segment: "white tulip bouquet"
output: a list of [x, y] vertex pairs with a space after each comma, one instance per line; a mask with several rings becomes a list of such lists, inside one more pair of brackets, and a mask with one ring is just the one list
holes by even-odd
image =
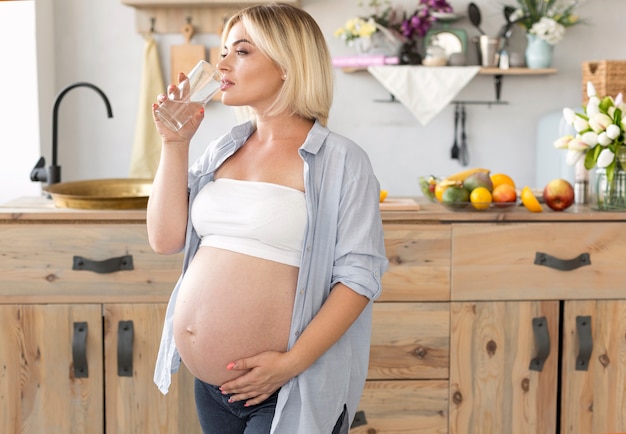
[[513, 6], [509, 5], [505, 7], [505, 12], [510, 11], [509, 21], [518, 22], [528, 33], [536, 35], [550, 44], [555, 46], [563, 38], [566, 28], [582, 22], [575, 13], [575, 9], [581, 5], [586, 0], [517, 0], [517, 4]]
[[614, 98], [608, 96], [598, 97], [595, 88], [592, 83], [588, 81], [587, 86], [588, 103], [584, 108], [584, 113], [577, 113], [569, 108], [562, 109], [565, 122], [574, 128], [576, 135], [566, 135], [556, 140], [553, 145], [558, 149], [564, 149], [568, 151], [566, 158], [567, 164], [574, 165], [584, 159], [584, 165], [587, 170], [597, 167], [606, 169], [606, 175], [609, 181], [612, 181], [616, 166], [626, 169], [626, 148], [624, 143], [626, 127], [626, 105], [621, 93]]

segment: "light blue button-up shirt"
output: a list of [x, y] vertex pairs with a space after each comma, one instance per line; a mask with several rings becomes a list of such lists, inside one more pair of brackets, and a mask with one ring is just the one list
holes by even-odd
[[[316, 121], [299, 151], [304, 163], [304, 172], [307, 219], [288, 346], [292, 347], [302, 332], [320, 309], [334, 285], [341, 282], [356, 292], [370, 299], [370, 303], [345, 334], [324, 354], [304, 372], [288, 382], [280, 389], [271, 434], [330, 434], [346, 403], [350, 419], [354, 418], [367, 375], [372, 321], [372, 301], [380, 296], [382, 274], [387, 268], [381, 219], [379, 209], [379, 186], [366, 153], [352, 141], [333, 133]], [[231, 132], [212, 142], [203, 154], [189, 169], [189, 200], [190, 206], [199, 190], [213, 180], [216, 169], [245, 143], [255, 128], [250, 122], [232, 128]], [[154, 380], [162, 393], [167, 393], [171, 380], [171, 373], [177, 371], [180, 365], [180, 357], [175, 345], [173, 334], [173, 315], [182, 275], [173, 291], [169, 302], [155, 371]], [[187, 230], [183, 266], [183, 275], [199, 246], [200, 240], [189, 220]]]

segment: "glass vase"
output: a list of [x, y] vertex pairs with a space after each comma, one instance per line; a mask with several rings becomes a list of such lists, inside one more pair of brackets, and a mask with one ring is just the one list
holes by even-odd
[[525, 58], [528, 68], [533, 69], [550, 68], [552, 64], [553, 46], [535, 35], [527, 33], [527, 38], [528, 44], [525, 53]]
[[373, 46], [371, 37], [364, 37], [362, 38], [358, 38], [352, 41], [352, 44], [355, 48], [358, 55], [366, 55], [371, 53]]
[[626, 211], [626, 172], [622, 167], [622, 165], [618, 163], [614, 169], [613, 178], [610, 182], [604, 169], [596, 169], [592, 174], [591, 187], [590, 208], [601, 211]]

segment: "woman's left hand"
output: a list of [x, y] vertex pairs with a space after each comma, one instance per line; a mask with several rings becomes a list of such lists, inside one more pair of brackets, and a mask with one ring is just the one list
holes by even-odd
[[230, 394], [229, 402], [234, 402], [246, 400], [245, 406], [255, 405], [264, 401], [288, 381], [292, 378], [287, 359], [287, 353], [268, 351], [259, 354], [255, 356], [231, 362], [227, 367], [228, 370], [249, 371], [235, 379], [223, 384], [220, 388], [223, 394]]

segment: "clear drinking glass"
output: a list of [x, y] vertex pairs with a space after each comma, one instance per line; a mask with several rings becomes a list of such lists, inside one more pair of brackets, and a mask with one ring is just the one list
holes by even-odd
[[205, 106], [220, 89], [221, 87], [222, 74], [213, 66], [202, 59], [187, 75], [188, 79], [181, 82], [178, 86], [177, 91], [169, 94], [167, 99], [157, 108], [156, 113], [160, 120], [168, 126], [171, 130], [177, 131], [191, 119], [198, 110], [200, 106]]

